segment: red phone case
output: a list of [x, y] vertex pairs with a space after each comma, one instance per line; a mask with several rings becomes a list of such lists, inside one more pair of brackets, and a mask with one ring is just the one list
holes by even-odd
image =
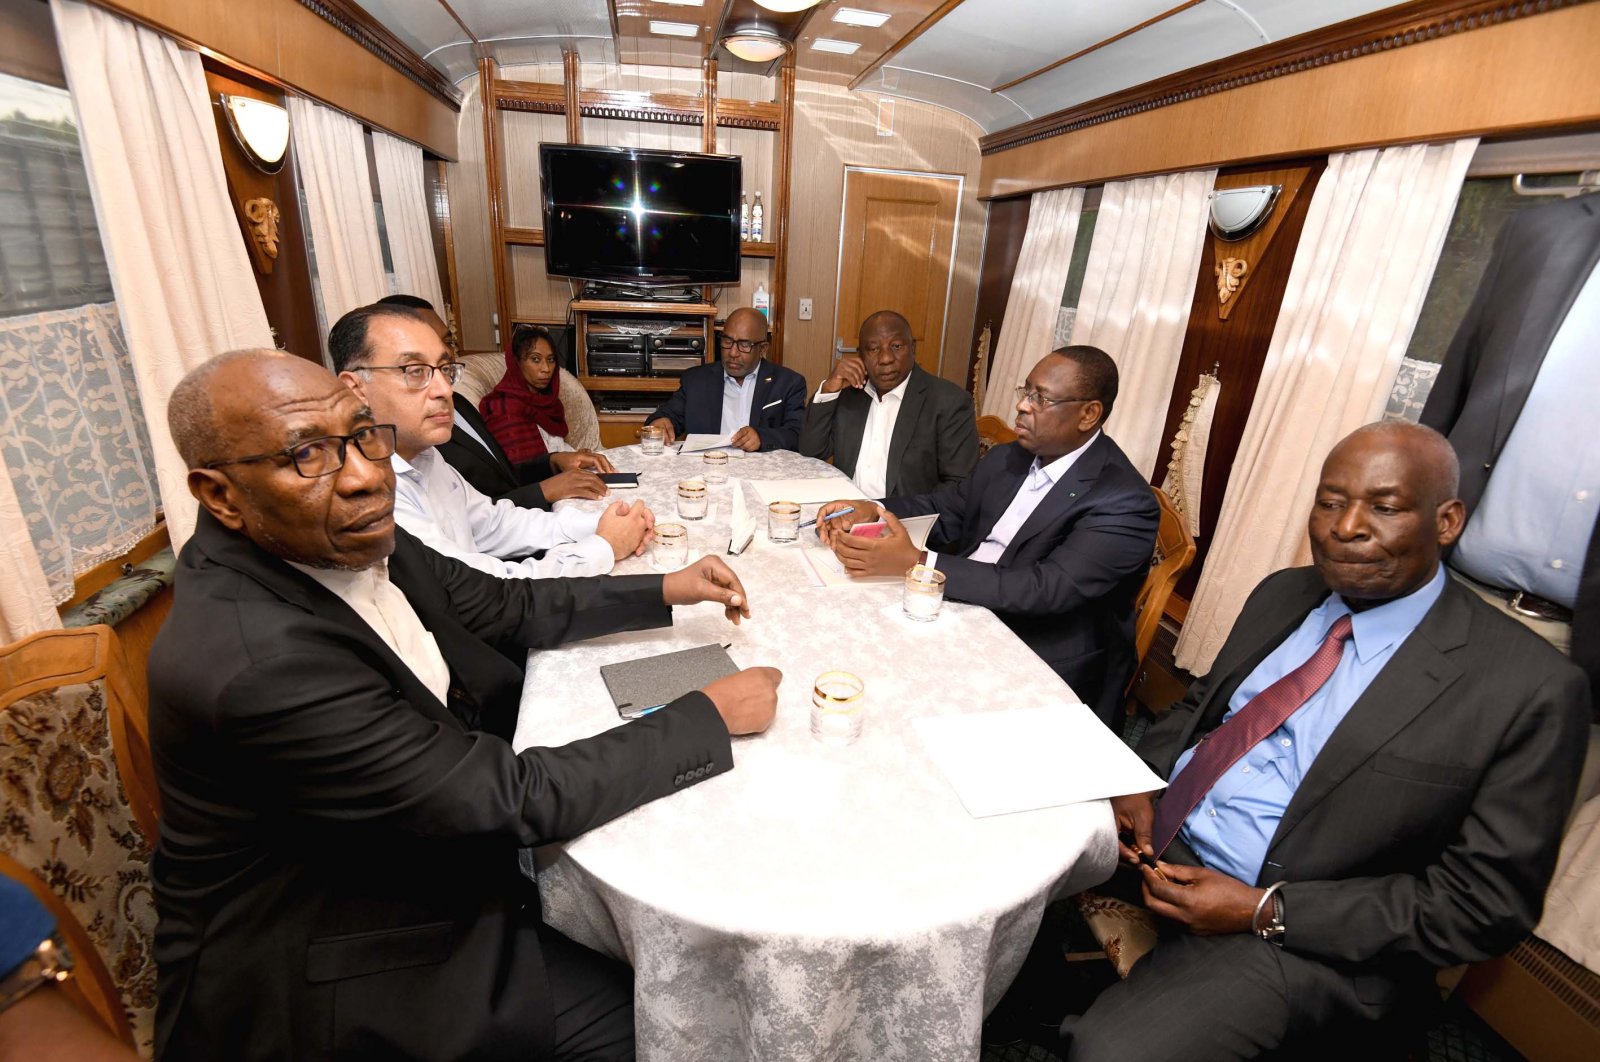
[[882, 520], [857, 524], [850, 528], [850, 534], [874, 539], [883, 537], [887, 530], [887, 523]]

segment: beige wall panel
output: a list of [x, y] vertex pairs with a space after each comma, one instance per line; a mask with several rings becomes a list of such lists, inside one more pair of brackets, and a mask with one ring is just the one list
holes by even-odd
[[1215, 165], [1320, 154], [1371, 145], [1446, 139], [1466, 135], [1579, 127], [1600, 122], [1600, 80], [1595, 74], [1600, 53], [1600, 5], [1591, 4], [1525, 18], [1328, 65], [1148, 111], [990, 155], [982, 161], [981, 196], [1011, 196], [1038, 189]]
[[[713, 290], [714, 301], [718, 308], [718, 318], [724, 318], [735, 309], [753, 305], [755, 291], [758, 285], [766, 285], [770, 295], [773, 283], [771, 273], [772, 259], [746, 257], [742, 261], [740, 283]], [[784, 360], [786, 364], [791, 364], [790, 359], [786, 353]]]
[[[966, 177], [954, 251], [955, 271], [950, 293], [941, 375], [964, 386], [968, 356], [965, 340], [971, 335], [985, 211], [975, 194], [980, 161], [977, 140], [982, 130], [965, 116], [914, 101], [896, 99], [892, 137], [878, 136], [876, 126], [879, 95], [847, 92], [842, 87], [802, 80], [796, 90], [793, 181], [791, 191], [784, 363], [804, 374], [814, 389], [830, 369], [844, 175], [846, 165], [958, 174]], [[814, 320], [799, 321], [798, 311], [800, 298], [814, 300]]]
[[295, 0], [101, 0], [104, 6], [117, 9], [285, 83], [374, 125], [416, 142], [444, 158], [457, 157], [457, 112]]
[[566, 124], [564, 115], [502, 111], [502, 141], [505, 151], [506, 226], [541, 229], [543, 225], [542, 210], [542, 190], [539, 166], [539, 145], [544, 142], [566, 143]]
[[564, 322], [568, 316], [567, 306], [573, 295], [573, 290], [566, 279], [552, 278], [545, 273], [544, 248], [516, 246], [509, 249], [509, 272], [514, 297], [513, 314], [517, 320], [534, 320], [544, 322]]
[[448, 165], [448, 184], [459, 298], [458, 318], [463, 348], [468, 351], [495, 351], [492, 319], [495, 311], [495, 294], [491, 250], [481, 115], [482, 111], [477, 75], [471, 75], [459, 85], [464, 97], [459, 123], [459, 161]]

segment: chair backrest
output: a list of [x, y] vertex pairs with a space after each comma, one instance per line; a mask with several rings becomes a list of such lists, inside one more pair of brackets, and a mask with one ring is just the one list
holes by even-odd
[[1017, 435], [1003, 419], [993, 415], [985, 415], [978, 418], [977, 423], [980, 457], [995, 445], [1000, 445], [1016, 441]]
[[559, 377], [559, 394], [568, 428], [566, 442], [575, 449], [600, 449], [599, 421], [595, 405], [583, 386], [572, 373], [562, 371]]
[[476, 407], [482, 399], [502, 378], [507, 367], [502, 354], [478, 352], [463, 355], [458, 359], [463, 368], [460, 376], [454, 386], [454, 390], [465, 397]]
[[[1141, 666], [1153, 642], [1167, 602], [1177, 583], [1196, 557], [1197, 547], [1183, 517], [1163, 490], [1151, 487], [1160, 508], [1160, 517], [1153, 562], [1135, 602], [1136, 625], [1135, 644], [1138, 662]], [[1139, 675], [1137, 667], [1129, 688]]]
[[142, 713], [133, 704], [124, 659], [111, 627], [99, 625], [39, 633], [0, 649], [0, 782], [6, 810], [0, 821], [0, 871], [54, 896], [53, 910], [83, 969], [85, 995], [114, 1031], [147, 1054], [152, 1050], [156, 984], [153, 944], [156, 914], [149, 870], [156, 818], [155, 793], [136, 769], [131, 745], [143, 741]]

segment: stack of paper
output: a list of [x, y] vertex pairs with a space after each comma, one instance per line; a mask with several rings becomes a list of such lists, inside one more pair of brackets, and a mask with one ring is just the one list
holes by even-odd
[[1166, 784], [1082, 703], [915, 719], [914, 724], [932, 760], [972, 816], [985, 817], [1161, 789]]
[[776, 501], [789, 501], [803, 505], [824, 503], [837, 500], [849, 500], [861, 498], [861, 491], [851, 480], [832, 476], [824, 478], [766, 481], [750, 481], [764, 506]]
[[684, 437], [680, 450], [681, 455], [715, 449], [732, 447], [731, 436], [727, 435], [697, 434], [691, 433]]

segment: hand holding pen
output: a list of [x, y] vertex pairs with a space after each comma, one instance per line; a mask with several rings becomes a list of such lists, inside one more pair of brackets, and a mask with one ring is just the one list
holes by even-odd
[[834, 535], [847, 533], [855, 524], [877, 520], [879, 516], [879, 509], [876, 503], [863, 499], [848, 501], [834, 501], [823, 504], [818, 510], [815, 521], [820, 541], [831, 546]]

